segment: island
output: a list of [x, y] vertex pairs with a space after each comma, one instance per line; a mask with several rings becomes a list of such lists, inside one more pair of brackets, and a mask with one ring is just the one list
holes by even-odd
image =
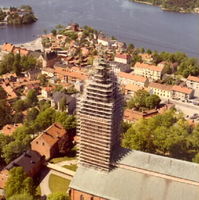
[[33, 23], [37, 21], [37, 18], [35, 16], [31, 6], [27, 5], [22, 5], [21, 7], [17, 8], [18, 7], [3, 8], [1, 9], [0, 7], [0, 25], [5, 25], [3, 24], [12, 25], [16, 25], [29, 24]]
[[171, 11], [183, 13], [199, 13], [199, 0], [129, 0], [131, 1], [139, 3], [142, 3], [155, 6], [159, 6], [162, 10], [169, 11]]

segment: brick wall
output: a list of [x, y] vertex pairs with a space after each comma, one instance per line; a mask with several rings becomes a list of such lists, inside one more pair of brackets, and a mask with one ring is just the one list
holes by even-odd
[[106, 200], [106, 199], [92, 195], [87, 193], [83, 192], [73, 189], [71, 189], [71, 194], [70, 192], [71, 196], [71, 200]]

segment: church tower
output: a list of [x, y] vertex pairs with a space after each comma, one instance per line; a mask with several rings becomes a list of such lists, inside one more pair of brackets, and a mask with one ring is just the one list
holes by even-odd
[[117, 146], [119, 146], [120, 138], [120, 133], [121, 131], [120, 126], [122, 118], [122, 96], [119, 91], [117, 83], [117, 79], [111, 71], [109, 66], [101, 57], [97, 63], [95, 67], [95, 71], [86, 84], [84, 91], [78, 102], [78, 109], [77, 113], [78, 119], [78, 134], [80, 138], [79, 147], [79, 164], [81, 165], [88, 166], [107, 171], [109, 171], [111, 166], [112, 153]]

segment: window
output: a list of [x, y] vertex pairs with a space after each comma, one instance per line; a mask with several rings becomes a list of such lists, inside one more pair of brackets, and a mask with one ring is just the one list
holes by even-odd
[[93, 196], [92, 198], [91, 196], [90, 200], [94, 200]]
[[83, 195], [80, 195], [80, 200], [84, 200], [84, 199]]

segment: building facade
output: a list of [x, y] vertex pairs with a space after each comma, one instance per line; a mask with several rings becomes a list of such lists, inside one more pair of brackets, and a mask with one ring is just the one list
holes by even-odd
[[120, 132], [120, 122], [122, 118], [122, 98], [117, 85], [116, 79], [113, 74], [109, 70], [109, 66], [102, 60], [104, 59], [99, 59], [98, 63], [95, 67], [95, 73], [91, 78], [86, 84], [86, 88], [83, 94], [79, 100], [77, 109], [78, 119], [78, 134], [80, 138], [79, 151], [79, 164], [82, 165], [95, 167], [95, 168], [107, 171], [110, 169], [111, 155], [113, 148], [119, 144]]
[[199, 77], [189, 75], [186, 81], [187, 87], [197, 90], [199, 90]]
[[151, 80], [159, 80], [161, 79], [163, 74], [164, 74], [164, 67], [158, 66], [153, 65], [144, 63], [137, 62], [134, 67], [134, 73], [137, 75], [143, 76], [149, 78]]
[[173, 86], [167, 85], [156, 83], [151, 82], [149, 85], [149, 92], [153, 94], [157, 95], [162, 98], [166, 98], [168, 99], [172, 98], [172, 87]]

